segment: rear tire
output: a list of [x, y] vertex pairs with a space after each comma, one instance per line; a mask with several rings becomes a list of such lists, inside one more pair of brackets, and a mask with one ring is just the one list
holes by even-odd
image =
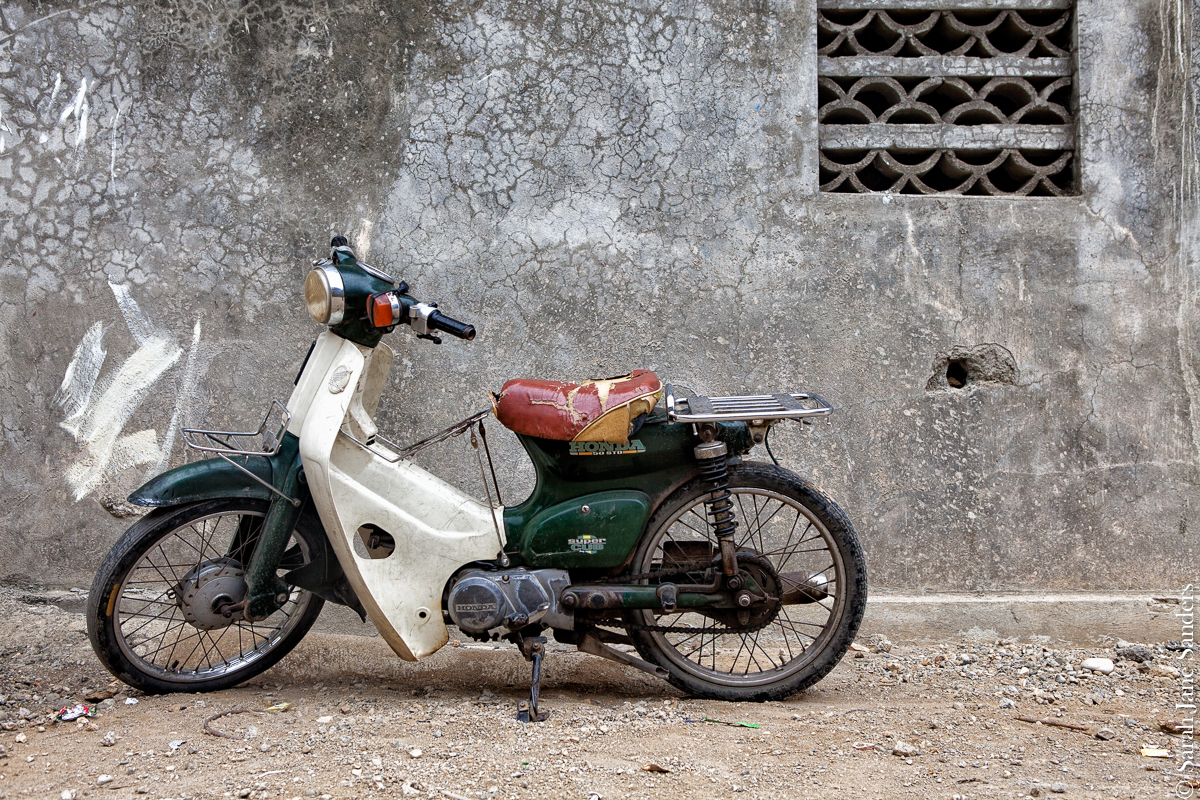
[[[760, 611], [762, 620], [771, 620], [757, 630], [741, 633], [730, 611], [720, 619], [698, 613], [639, 610], [627, 612], [628, 633], [643, 658], [668, 670], [670, 683], [696, 696], [733, 701], [777, 700], [813, 685], [833, 669], [848, 649], [861, 623], [867, 596], [867, 575], [862, 551], [851, 523], [831, 499], [795, 474], [774, 466], [746, 462], [729, 467], [729, 485], [739, 524], [734, 536], [739, 552], [767, 559], [776, 573], [824, 575], [826, 597], [815, 602], [782, 605], [773, 613]], [[712, 486], [696, 480], [675, 491], [652, 516], [631, 568], [632, 573], [655, 572], [678, 562], [672, 554], [709, 552], [703, 543], [717, 544], [704, 503]], [[636, 625], [718, 629], [714, 632], [663, 632], [640, 629]], [[703, 571], [687, 574], [694, 582], [703, 582]]]
[[[96, 575], [89, 596], [87, 618], [90, 641], [100, 661], [121, 681], [149, 693], [204, 692], [230, 688], [272, 667], [298, 643], [314, 623], [325, 601], [320, 597], [294, 586], [285, 605], [265, 620], [249, 623], [236, 614], [229, 621], [213, 611], [217, 597], [244, 595], [246, 587], [241, 575], [270, 505], [266, 501], [247, 499], [220, 499], [153, 511], [131, 527], [107, 555]], [[278, 575], [309, 562], [321, 550], [323, 531], [306, 515], [297, 524], [279, 566]]]

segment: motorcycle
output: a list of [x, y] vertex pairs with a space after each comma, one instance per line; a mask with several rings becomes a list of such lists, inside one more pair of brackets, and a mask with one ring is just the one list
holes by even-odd
[[[329, 258], [315, 262], [303, 285], [309, 316], [326, 327], [309, 349], [286, 405], [276, 399], [256, 432], [183, 429], [186, 445], [211, 456], [164, 472], [130, 494], [129, 502], [152, 509], [121, 537], [98, 569], [87, 611], [89, 638], [99, 659], [118, 679], [147, 693], [213, 691], [235, 686], [277, 663], [310, 629], [326, 601], [348, 606], [370, 621], [400, 658], [417, 661], [448, 643], [450, 623], [474, 640], [514, 642], [532, 666], [531, 696], [517, 705], [522, 722], [546, 718], [538, 703], [547, 630], [559, 643], [659, 676], [690, 695], [734, 701], [777, 700], [817, 683], [841, 660], [859, 628], [867, 596], [866, 568], [855, 530], [841, 509], [818, 488], [778, 465], [768, 439], [772, 426], [789, 419], [808, 422], [831, 413], [832, 407], [813, 392], [723, 397], [680, 396], [649, 371], [575, 384], [528, 380], [509, 380], [487, 409], [406, 448], [379, 434], [374, 418], [394, 353], [380, 339], [401, 324], [435, 344], [443, 333], [470, 342], [476, 329], [411, 296], [409, 285], [357, 259], [344, 237], [334, 237]], [[534, 465], [537, 485], [517, 506], [501, 506], [484, 425], [489, 415], [514, 432]], [[488, 502], [471, 497], [410, 461], [422, 448], [468, 432], [477, 454]], [[764, 444], [773, 465], [746, 459], [757, 444]]]

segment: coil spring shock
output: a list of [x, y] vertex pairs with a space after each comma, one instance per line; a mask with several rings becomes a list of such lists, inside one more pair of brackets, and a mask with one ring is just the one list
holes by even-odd
[[693, 450], [699, 465], [700, 478], [712, 484], [711, 497], [706, 502], [707, 509], [712, 521], [715, 536], [720, 540], [733, 536], [737, 525], [731, 494], [728, 487], [727, 448], [723, 442], [715, 441], [697, 445]]

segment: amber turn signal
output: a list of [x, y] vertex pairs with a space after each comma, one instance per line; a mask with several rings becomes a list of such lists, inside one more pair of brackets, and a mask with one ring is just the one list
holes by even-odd
[[402, 307], [397, 296], [392, 292], [383, 292], [372, 296], [369, 300], [368, 311], [370, 320], [373, 327], [378, 329], [391, 327], [400, 322]]

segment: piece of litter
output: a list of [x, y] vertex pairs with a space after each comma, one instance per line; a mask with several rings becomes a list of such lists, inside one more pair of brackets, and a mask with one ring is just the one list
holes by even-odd
[[287, 711], [290, 707], [290, 703], [286, 702], [279, 702], [265, 708], [266, 711]]
[[177, 749], [187, 741], [185, 740], [175, 740], [168, 743], [168, 746], [172, 751]]
[[1159, 748], [1141, 748], [1141, 755], [1145, 757], [1158, 758], [1170, 758], [1170, 750]]
[[87, 706], [81, 703], [77, 703], [72, 706], [64, 707], [55, 715], [55, 719], [61, 721], [71, 721], [83, 717], [90, 717], [94, 716], [92, 710]]
[[704, 717], [698, 720], [684, 720], [687, 722], [694, 722], [713, 723], [746, 728], [758, 729], [761, 726], [757, 723], [753, 723], [740, 721], [729, 722], [713, 718]]
[[129, 697], [124, 700], [124, 705], [136, 705], [139, 701], [135, 698]]
[[672, 771], [663, 767], [656, 763], [651, 762], [646, 764], [642, 767], [642, 771], [661, 773], [669, 773]]

